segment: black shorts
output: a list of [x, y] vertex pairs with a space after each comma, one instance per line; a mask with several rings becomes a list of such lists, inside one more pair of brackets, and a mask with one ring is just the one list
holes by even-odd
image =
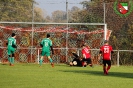
[[111, 60], [103, 60], [103, 64], [105, 67], [107, 63], [108, 66], [111, 66]]
[[87, 59], [83, 59], [82, 61], [86, 61], [88, 65], [89, 64], [92, 64], [91, 59], [92, 58], [85, 58]]

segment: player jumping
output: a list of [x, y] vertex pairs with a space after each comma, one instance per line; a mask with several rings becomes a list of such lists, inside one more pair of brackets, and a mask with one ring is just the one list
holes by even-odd
[[[113, 50], [111, 45], [109, 45], [107, 39], [106, 41], [105, 39], [104, 44], [102, 47], [101, 45], [100, 52], [99, 52], [101, 57], [102, 54], [103, 60], [103, 70], [105, 75], [107, 75], [109, 70], [111, 67], [111, 53], [113, 53]], [[109, 67], [106, 67], [106, 63], [108, 66]]]
[[54, 67], [54, 65], [53, 61], [50, 56], [50, 51], [51, 49], [53, 55], [54, 53], [52, 45], [52, 41], [48, 38], [50, 38], [50, 34], [47, 34], [47, 38], [44, 38], [41, 42], [40, 44], [42, 48], [41, 57], [39, 62], [40, 66], [42, 66], [43, 58], [45, 54], [48, 58], [50, 62], [52, 67]]
[[12, 33], [12, 37], [8, 38], [7, 49], [8, 56], [8, 60], [10, 64], [10, 66], [14, 66], [14, 54], [16, 49], [14, 48], [18, 47], [16, 45], [16, 38], [15, 40], [16, 36], [15, 33]]

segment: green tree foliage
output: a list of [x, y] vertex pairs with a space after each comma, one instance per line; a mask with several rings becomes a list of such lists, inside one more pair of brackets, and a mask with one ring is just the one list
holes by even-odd
[[37, 7], [34, 6], [34, 21], [37, 22], [42, 22], [46, 21], [44, 18], [44, 16], [46, 16], [46, 14], [44, 14], [44, 12], [41, 8]]
[[[0, 21], [4, 21], [15, 22], [31, 22], [33, 17], [32, 13], [33, 9], [33, 1], [35, 5], [36, 4], [35, 0], [0, 0]], [[43, 18], [41, 12], [38, 13], [38, 9], [34, 9], [34, 18], [37, 18], [33, 20], [37, 21], [42, 21]]]
[[129, 39], [131, 40], [128, 40], [129, 44], [129, 46], [132, 46], [128, 49], [133, 50], [133, 40], [132, 42], [133, 38], [133, 20], [128, 26], [127, 32], [128, 38]]
[[80, 8], [79, 8], [75, 6], [73, 6], [71, 10], [69, 10], [68, 18], [69, 16], [68, 20], [69, 18], [69, 22], [76, 22], [74, 23], [79, 22], [80, 18], [79, 19], [80, 15], [80, 10], [81, 12]]
[[[98, 2], [99, 3], [97, 3], [93, 1], [92, 2], [90, 1], [84, 1], [79, 4], [83, 5], [83, 9], [78, 9], [74, 11], [72, 9], [71, 14], [71, 19], [69, 19], [69, 22], [80, 23], [103, 23], [103, 17], [104, 13], [103, 15], [103, 10], [104, 9], [98, 8], [102, 6], [102, 4]], [[81, 26], [84, 27], [86, 29], [87, 28], [88, 30], [88, 28], [92, 30], [93, 30], [97, 27], [95, 26]]]
[[98, 2], [99, 3], [92, 1], [93, 2], [89, 1], [84, 1], [80, 3], [82, 4], [84, 9], [80, 11], [80, 15], [81, 19], [80, 17], [80, 22], [91, 23], [103, 23], [103, 8], [98, 8], [101, 7], [102, 7], [103, 4], [102, 4]]

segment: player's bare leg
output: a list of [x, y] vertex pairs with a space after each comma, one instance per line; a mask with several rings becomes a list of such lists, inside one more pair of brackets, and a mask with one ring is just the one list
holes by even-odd
[[49, 55], [48, 58], [50, 62], [52, 67], [54, 67], [54, 65], [53, 61]]
[[73, 66], [73, 63], [71, 62], [68, 64], [71, 66]]

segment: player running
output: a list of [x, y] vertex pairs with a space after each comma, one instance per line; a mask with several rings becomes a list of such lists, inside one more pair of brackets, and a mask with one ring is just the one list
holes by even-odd
[[47, 34], [47, 38], [44, 38], [41, 42], [40, 44], [42, 48], [41, 57], [39, 62], [40, 66], [42, 66], [43, 58], [45, 54], [48, 58], [50, 62], [52, 67], [54, 67], [54, 65], [53, 61], [50, 56], [50, 51], [51, 49], [53, 55], [54, 53], [52, 45], [52, 41], [48, 38], [50, 38], [50, 34]]
[[85, 67], [87, 65], [92, 66], [90, 67], [94, 67], [92, 65], [91, 57], [90, 48], [86, 43], [82, 45], [82, 53], [83, 57], [82, 62], [82, 66]]
[[8, 60], [10, 64], [10, 66], [14, 66], [14, 54], [17, 47], [16, 44], [16, 38], [15, 40], [16, 36], [15, 33], [12, 33], [12, 37], [10, 37], [8, 38], [7, 49], [8, 56]]
[[[105, 40], [104, 43], [104, 45], [100, 47], [100, 52], [99, 52], [101, 57], [102, 54], [103, 60], [103, 70], [105, 75], [107, 75], [109, 70], [111, 67], [111, 53], [113, 53], [113, 50], [111, 44], [110, 46], [107, 40]], [[106, 67], [106, 63], [108, 66], [109, 67]]]

